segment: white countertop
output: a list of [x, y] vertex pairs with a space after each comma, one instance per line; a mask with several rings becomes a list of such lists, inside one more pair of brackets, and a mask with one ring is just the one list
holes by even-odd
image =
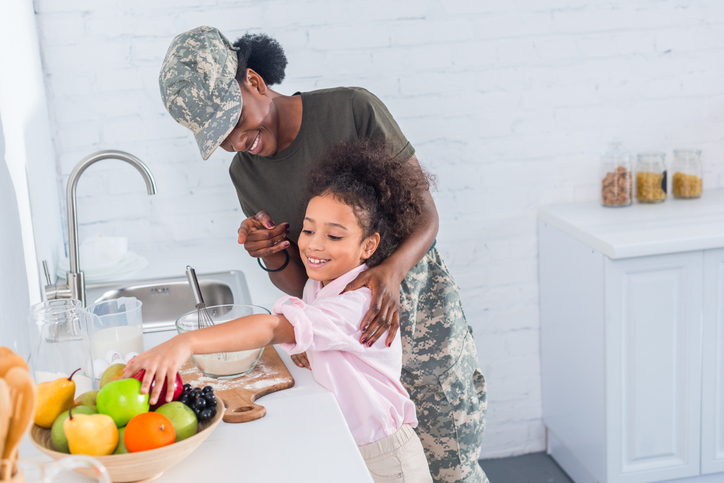
[[[198, 481], [299, 482], [370, 483], [372, 480], [333, 395], [315, 382], [310, 371], [296, 367], [284, 350], [278, 349], [279, 354], [295, 380], [295, 386], [263, 397], [257, 403], [267, 408], [267, 415], [260, 420], [236, 424], [221, 423], [190, 457], [169, 469], [157, 482], [172, 483]], [[253, 303], [270, 307], [281, 293], [271, 283], [266, 275], [239, 245], [226, 243], [216, 243], [208, 245], [139, 252], [149, 260], [149, 267], [126, 278], [134, 280], [184, 275], [186, 265], [190, 264], [200, 273], [237, 269], [244, 271]], [[20, 446], [20, 459], [51, 460], [34, 447], [27, 436]], [[63, 477], [62, 481], [92, 481], [78, 474]], [[33, 476], [26, 481], [37, 481]]]
[[538, 218], [572, 236], [613, 259], [635, 257], [724, 247], [724, 190], [704, 191], [702, 198], [690, 200], [674, 199], [671, 195], [663, 203], [653, 204], [634, 203], [628, 207], [612, 208], [604, 207], [598, 202], [561, 204], [539, 207]]

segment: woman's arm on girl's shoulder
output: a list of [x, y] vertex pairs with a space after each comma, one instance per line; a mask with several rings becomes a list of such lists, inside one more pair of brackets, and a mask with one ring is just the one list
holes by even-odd
[[[131, 359], [124, 370], [123, 377], [131, 377], [143, 368], [146, 372], [142, 382], [141, 393], [147, 393], [151, 388], [151, 384], [155, 378], [161, 381], [165, 379], [169, 387], [173, 387], [177, 372], [191, 355], [248, 350], [264, 347], [271, 344], [295, 342], [294, 328], [283, 315], [252, 315], [214, 326], [181, 334]], [[164, 384], [155, 384], [150, 394], [150, 403], [155, 405]], [[174, 391], [167, 391], [167, 403], [171, 400]]]
[[[407, 274], [425, 255], [432, 245], [437, 235], [439, 224], [438, 213], [430, 191], [425, 191], [423, 209], [415, 230], [408, 236], [401, 240], [394, 252], [380, 264], [363, 272], [354, 280], [348, 284], [345, 290], [355, 290], [365, 285], [372, 291], [372, 301], [369, 310], [362, 321], [360, 328], [363, 332], [359, 342], [371, 346], [389, 327], [389, 334], [386, 341], [387, 347], [391, 344], [399, 328], [400, 285]], [[421, 171], [422, 167], [414, 154], [408, 161], [409, 168]]]

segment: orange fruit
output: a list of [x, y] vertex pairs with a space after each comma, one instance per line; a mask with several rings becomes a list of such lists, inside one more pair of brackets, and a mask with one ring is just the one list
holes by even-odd
[[145, 412], [137, 415], [130, 420], [126, 426], [124, 440], [127, 449], [130, 453], [150, 450], [173, 444], [176, 437], [174, 428], [170, 420], [163, 414], [152, 412]]

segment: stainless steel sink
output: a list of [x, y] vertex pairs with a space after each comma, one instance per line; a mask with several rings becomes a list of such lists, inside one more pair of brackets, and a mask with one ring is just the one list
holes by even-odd
[[[194, 300], [191, 289], [185, 276], [133, 281], [125, 281], [91, 284], [86, 285], [88, 305], [106, 300], [124, 297], [134, 297], [142, 301], [142, 314], [145, 333], [175, 330], [175, 321], [180, 316], [195, 309]], [[224, 272], [197, 274], [204, 301], [207, 306], [226, 304], [251, 304], [251, 299], [246, 281], [242, 272], [233, 270]]]

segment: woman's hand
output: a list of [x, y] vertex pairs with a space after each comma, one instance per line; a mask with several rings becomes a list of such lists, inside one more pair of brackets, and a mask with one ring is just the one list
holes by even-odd
[[359, 329], [363, 332], [359, 342], [371, 347], [388, 328], [389, 333], [385, 343], [389, 347], [396, 336], [399, 326], [400, 290], [400, 281], [393, 271], [382, 264], [364, 271], [345, 287], [345, 291], [355, 290], [365, 286], [372, 291], [372, 299], [369, 310], [363, 319]]
[[[164, 385], [162, 381], [166, 380], [168, 389], [174, 387], [176, 375], [179, 369], [192, 353], [191, 348], [184, 335], [179, 335], [131, 359], [127, 364], [123, 372], [122, 378], [131, 377], [142, 369], [146, 370], [142, 383], [141, 392], [147, 394], [155, 377], [156, 381], [150, 394], [149, 403], [152, 405], [156, 403]], [[170, 402], [173, 397], [174, 390], [166, 390], [166, 402]]]
[[238, 231], [238, 243], [243, 244], [245, 248], [252, 257], [257, 258], [267, 257], [279, 253], [289, 246], [289, 242], [286, 238], [289, 233], [289, 223], [283, 223], [276, 226], [266, 211], [261, 211], [254, 216], [245, 219], [242, 223]]
[[292, 361], [299, 367], [305, 367], [311, 371], [311, 367], [307, 357], [306, 352], [303, 352], [298, 354], [292, 355], [291, 356]]

